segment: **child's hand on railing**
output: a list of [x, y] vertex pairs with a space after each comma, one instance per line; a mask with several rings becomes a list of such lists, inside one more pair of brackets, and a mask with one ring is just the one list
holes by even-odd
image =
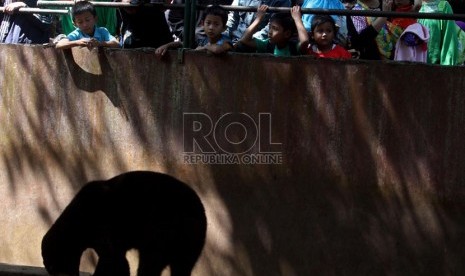
[[13, 14], [18, 10], [21, 8], [26, 7], [28, 6], [23, 2], [14, 2], [12, 3], [11, 3], [6, 6], [4, 11], [8, 14]]
[[256, 18], [260, 20], [262, 20], [266, 14], [268, 7], [267, 5], [262, 5], [257, 8]]
[[302, 16], [301, 11], [301, 7], [297, 5], [295, 6], [293, 6], [291, 10], [291, 15], [294, 20], [294, 21], [299, 20], [301, 20]]

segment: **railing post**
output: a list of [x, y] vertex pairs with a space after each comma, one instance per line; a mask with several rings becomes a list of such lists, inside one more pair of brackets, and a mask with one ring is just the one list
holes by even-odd
[[191, 24], [191, 2], [194, 0], [185, 0], [184, 17], [183, 39], [183, 48], [190, 48], [190, 42], [191, 32], [192, 28], [190, 24]]
[[191, 11], [190, 23], [191, 31], [189, 39], [189, 47], [192, 48], [194, 44], [196, 30], [197, 24], [197, 0], [191, 0], [191, 8], [190, 13]]

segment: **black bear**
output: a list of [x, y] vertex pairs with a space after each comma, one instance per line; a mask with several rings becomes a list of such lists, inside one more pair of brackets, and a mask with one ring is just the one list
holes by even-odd
[[42, 241], [42, 255], [45, 267], [51, 275], [60, 275], [75, 276], [79, 275], [80, 258], [84, 250], [92, 247], [99, 257], [94, 276], [129, 276], [129, 266], [125, 256], [128, 249], [137, 249], [139, 253], [139, 266], [137, 272], [139, 276], [151, 275], [160, 275], [165, 267], [170, 266], [172, 276], [189, 276], [204, 246], [207, 225], [204, 207], [198, 195], [183, 182], [164, 174], [147, 171], [134, 171], [119, 175], [108, 180], [90, 182], [81, 189], [45, 235]]

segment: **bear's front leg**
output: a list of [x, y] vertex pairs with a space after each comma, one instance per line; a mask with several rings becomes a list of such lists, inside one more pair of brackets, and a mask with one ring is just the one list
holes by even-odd
[[96, 269], [93, 276], [130, 276], [130, 270], [128, 262], [126, 258], [126, 251], [123, 252], [113, 252], [109, 254], [101, 253], [97, 253], [99, 256], [99, 258]]

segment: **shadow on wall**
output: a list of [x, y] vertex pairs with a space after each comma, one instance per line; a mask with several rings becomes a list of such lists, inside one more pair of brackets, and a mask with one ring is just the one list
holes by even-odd
[[[284, 161], [281, 165], [210, 165], [210, 173], [229, 214], [233, 257], [226, 253], [222, 254], [230, 275], [452, 275], [465, 270], [462, 260], [465, 256], [463, 247], [465, 219], [462, 213], [464, 168], [461, 156], [465, 149], [459, 138], [465, 134], [460, 126], [464, 120], [464, 97], [456, 92], [465, 87], [464, 80], [451, 77], [458, 69], [407, 64], [318, 61], [307, 59], [279, 63], [273, 58], [231, 55], [222, 59], [199, 55], [186, 57], [186, 71], [191, 74], [185, 89], [190, 102], [184, 106], [184, 112], [203, 112], [215, 119], [228, 112], [243, 112], [257, 118], [258, 112], [269, 112], [272, 116], [272, 135], [275, 142], [282, 142]], [[220, 248], [212, 247], [211, 256], [222, 253]], [[427, 81], [434, 74], [438, 81], [433, 84]], [[213, 263], [210, 275], [218, 273]], [[244, 152], [245, 147], [238, 147], [236, 153]], [[413, 70], [422, 73], [413, 75], [407, 73]], [[209, 68], [223, 68], [219, 72]]]
[[[6, 134], [0, 149], [12, 193], [19, 188], [22, 173], [38, 175], [46, 179], [47, 191], [55, 203], [38, 207], [47, 223], [51, 224], [54, 216], [51, 211], [61, 207], [55, 180], [61, 173], [76, 192], [88, 179], [102, 179], [140, 164], [161, 169], [193, 185], [202, 199], [221, 201], [223, 209], [206, 209], [212, 226], [200, 264], [204, 275], [457, 275], [465, 273], [463, 241], [465, 221], [462, 213], [465, 146], [462, 141], [465, 104], [463, 93], [465, 81], [459, 69], [423, 65], [352, 61], [345, 62], [304, 58], [279, 59], [274, 57], [232, 54], [221, 57], [187, 52], [183, 64], [177, 64], [174, 52], [164, 61], [158, 61], [143, 51], [105, 51], [103, 76], [117, 92], [84, 81], [101, 82], [99, 78], [87, 78], [87, 73], [77, 73], [65, 53], [15, 46], [0, 49], [10, 55], [21, 53], [17, 61], [32, 75], [24, 83], [7, 84], [1, 79], [3, 113], [2, 125]], [[201, 164], [193, 165], [183, 164], [183, 115], [187, 112], [205, 113], [216, 122], [224, 113], [243, 112], [258, 121], [259, 113], [271, 114], [271, 137], [282, 146], [283, 164]], [[12, 79], [19, 79], [19, 73], [0, 61], [0, 68]], [[233, 154], [245, 151], [243, 147], [257, 142], [242, 132], [248, 143], [235, 145]], [[64, 70], [42, 75], [47, 66]], [[33, 57], [45, 63], [32, 66]], [[125, 110], [124, 115], [114, 108]]]
[[166, 266], [170, 266], [172, 275], [190, 275], [204, 245], [207, 226], [204, 207], [199, 197], [189, 186], [167, 175], [146, 171], [132, 171], [107, 180], [90, 182], [81, 189], [43, 238], [42, 253], [45, 267], [51, 275], [77, 275], [82, 254], [86, 248], [94, 248], [99, 257], [94, 276], [115, 275], [129, 275], [129, 265], [125, 255], [129, 249], [137, 249], [139, 253], [138, 275], [160, 275]]
[[113, 70], [108, 61], [108, 57], [104, 52], [104, 48], [93, 49], [95, 50], [83, 51], [73, 51], [70, 49], [62, 51], [67, 66], [68, 71], [77, 89], [81, 91], [93, 93], [93, 92], [102, 91], [108, 98], [115, 107], [125, 109], [118, 94], [117, 80]]
[[[2, 45], [2, 51], [13, 59], [8, 63], [2, 63], [2, 71], [9, 76], [8, 82], [3, 79], [2, 88], [2, 106], [4, 114], [2, 125], [5, 137], [2, 141], [3, 146], [1, 155], [9, 181], [12, 194], [16, 194], [17, 188], [16, 184], [22, 182], [23, 172], [30, 171], [47, 180], [49, 191], [53, 194], [55, 190], [52, 183], [56, 175], [47, 168], [54, 167], [61, 168], [60, 172], [78, 189], [90, 170], [98, 176], [100, 169], [94, 169], [99, 167], [96, 154], [89, 146], [98, 146], [99, 140], [88, 141], [93, 132], [92, 125], [100, 114], [95, 112], [99, 106], [92, 110], [86, 110], [80, 96], [74, 97], [69, 94], [77, 89], [63, 77], [63, 72], [58, 70], [60, 62], [59, 56], [55, 59], [54, 49], [41, 49], [41, 47], [25, 46]], [[98, 126], [102, 132], [109, 129], [106, 120], [99, 120], [103, 123]], [[114, 165], [123, 169], [122, 161], [114, 154]], [[29, 72], [25, 76], [14, 68], [21, 68], [21, 72]], [[11, 67], [14, 63], [19, 67]], [[105, 140], [106, 144], [112, 141]], [[45, 215], [47, 210], [42, 210]]]

